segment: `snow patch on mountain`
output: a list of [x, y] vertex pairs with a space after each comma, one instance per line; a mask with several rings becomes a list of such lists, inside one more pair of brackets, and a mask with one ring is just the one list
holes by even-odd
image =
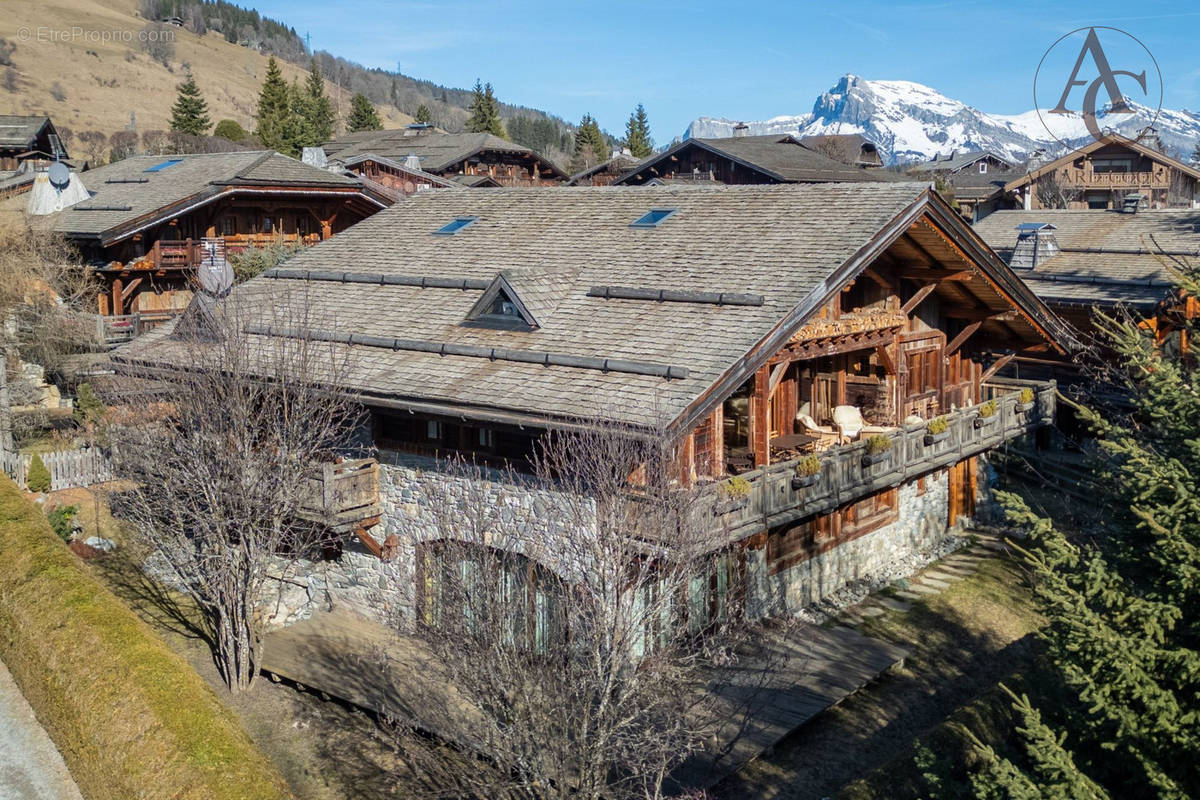
[[[810, 113], [775, 117], [769, 120], [744, 122], [748, 134], [793, 134], [799, 136], [860, 133], [877, 145], [886, 163], [921, 161], [955, 150], [989, 150], [1014, 160], [1022, 160], [1039, 149], [1053, 155], [1064, 150], [1063, 141], [1074, 148], [1091, 140], [1082, 116], [1041, 114], [1034, 110], [1014, 115], [988, 114], [917, 82], [893, 80], [869, 80], [847, 74], [830, 90], [818, 96]], [[1200, 137], [1200, 113], [1162, 109], [1154, 125], [1167, 151], [1189, 158]], [[1154, 110], [1129, 100], [1136, 113], [1132, 115], [1099, 113], [1099, 125], [1135, 137], [1154, 115]], [[684, 138], [717, 138], [731, 136], [740, 121], [702, 116], [689, 125]]]

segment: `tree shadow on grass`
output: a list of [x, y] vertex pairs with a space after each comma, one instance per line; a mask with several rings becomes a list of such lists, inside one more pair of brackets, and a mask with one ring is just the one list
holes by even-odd
[[210, 633], [201, 621], [201, 615], [189, 598], [170, 590], [147, 575], [141, 567], [142, 558], [127, 545], [92, 563], [108, 587], [143, 619], [153, 626], [189, 639], [199, 639], [212, 648], [215, 644]]

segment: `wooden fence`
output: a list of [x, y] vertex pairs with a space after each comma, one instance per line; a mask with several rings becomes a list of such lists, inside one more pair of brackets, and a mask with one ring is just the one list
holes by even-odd
[[[114, 479], [110, 461], [100, 449], [75, 449], [38, 454], [51, 476], [51, 491], [70, 488], [82, 488]], [[21, 488], [25, 488], [29, 469], [33, 459], [31, 454], [11, 453], [0, 451], [0, 466]]]

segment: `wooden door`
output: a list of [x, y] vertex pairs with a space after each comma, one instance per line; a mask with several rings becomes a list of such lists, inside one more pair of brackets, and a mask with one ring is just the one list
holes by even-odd
[[977, 457], [971, 457], [948, 468], [949, 478], [948, 495], [948, 524], [953, 527], [961, 516], [973, 517], [976, 510], [977, 468]]

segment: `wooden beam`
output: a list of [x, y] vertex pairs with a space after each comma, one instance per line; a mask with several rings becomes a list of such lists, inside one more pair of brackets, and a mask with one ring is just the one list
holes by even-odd
[[886, 277], [875, 269], [869, 267], [863, 270], [865, 275], [884, 287], [893, 290], [897, 288], [896, 282]]
[[907, 315], [912, 313], [929, 294], [933, 292], [936, 287], [936, 283], [928, 283], [920, 289], [901, 306], [901, 311]]
[[989, 366], [981, 375], [979, 381], [981, 384], [989, 380], [1013, 359], [1017, 355], [1014, 353], [1010, 353], [1000, 357]]
[[896, 375], [897, 371], [895, 362], [892, 358], [885, 345], [876, 346], [876, 353], [881, 364], [884, 368], [887, 375]]
[[121, 299], [123, 304], [128, 299], [130, 295], [138, 286], [143, 280], [145, 276], [139, 276], [131, 281], [121, 292]]
[[751, 444], [755, 467], [766, 467], [769, 463], [769, 437], [770, 433], [768, 384], [769, 380], [768, 366], [764, 366], [756, 371], [754, 379], [754, 388], [751, 398], [750, 406], [751, 416], [750, 424]]
[[775, 392], [782, 380], [790, 361], [785, 360], [776, 365], [770, 374], [768, 393], [768, 399], [773, 398]]
[[935, 281], [971, 281], [977, 276], [973, 270], [926, 268], [924, 269], [914, 270], [899, 273], [898, 277], [905, 279], [924, 281], [928, 280]]
[[982, 326], [982, 321], [974, 321], [969, 324], [948, 344], [943, 352], [944, 357], [948, 357], [958, 349], [962, 344]]

